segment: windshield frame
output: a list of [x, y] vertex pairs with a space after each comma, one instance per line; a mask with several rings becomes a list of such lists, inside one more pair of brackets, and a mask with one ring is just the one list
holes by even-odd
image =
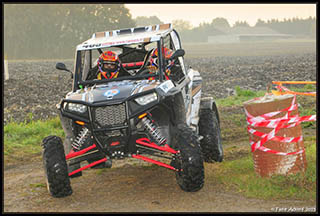
[[[82, 54], [88, 51], [89, 51], [90, 59], [90, 63], [89, 61], [90, 66], [90, 68], [93, 64], [91, 56], [92, 56], [92, 51], [94, 48], [90, 50], [80, 50], [76, 51], [75, 61], [76, 65], [75, 64], [74, 72], [75, 76], [74, 81], [73, 91], [75, 91], [86, 86], [90, 85], [106, 83], [115, 81], [130, 80], [140, 80], [145, 79], [151, 77], [153, 77], [161, 82], [163, 81], [164, 75], [164, 71], [163, 71], [165, 60], [164, 62], [163, 56], [164, 56], [163, 52], [158, 52], [159, 64], [158, 73], [141, 75], [129, 76], [124, 76], [107, 80], [87, 80], [83, 81], [82, 79], [84, 71], [82, 59]], [[163, 42], [163, 38], [161, 36], [160, 40], [156, 41], [158, 50], [163, 50], [162, 48], [164, 44]], [[114, 47], [120, 47], [118, 46], [111, 46]], [[135, 43], [138, 44], [142, 44], [140, 43]]]

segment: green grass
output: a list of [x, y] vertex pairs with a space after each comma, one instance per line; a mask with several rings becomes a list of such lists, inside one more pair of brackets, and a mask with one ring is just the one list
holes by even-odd
[[42, 183], [34, 183], [29, 185], [31, 186], [29, 187], [37, 188], [41, 187], [45, 188], [46, 186], [46, 184]]
[[[232, 107], [239, 110], [240, 114], [231, 113], [221, 114], [223, 116], [219, 118], [226, 120], [230, 124], [228, 128], [233, 125], [240, 126], [246, 124], [245, 115], [243, 109], [243, 103], [254, 98], [263, 97], [266, 93], [266, 91], [254, 91], [243, 89], [238, 86], [235, 86], [236, 95], [232, 96], [229, 96], [225, 98], [217, 99], [216, 101], [218, 108], [219, 112], [225, 108]], [[297, 95], [297, 101], [299, 105], [299, 116], [305, 116], [316, 115], [316, 101], [315, 97], [311, 96], [305, 96]], [[315, 85], [308, 84], [298, 88], [292, 88], [293, 91], [302, 92], [315, 91]], [[306, 128], [310, 127], [316, 129], [316, 122], [302, 122], [302, 128]]]
[[316, 85], [314, 84], [301, 84], [295, 85], [290, 87], [285, 84], [284, 85], [284, 86], [293, 91], [298, 92], [315, 92], [316, 90]]
[[[57, 117], [52, 119], [45, 121], [38, 120], [38, 121], [29, 120], [21, 123], [11, 122], [4, 126], [4, 155], [6, 156], [18, 154], [18, 155], [33, 154], [41, 152], [41, 142], [46, 136], [53, 135], [64, 137], [64, 132], [61, 126], [59, 117]], [[30, 119], [33, 117], [29, 114]]]
[[306, 147], [307, 168], [305, 173], [300, 172], [298, 173], [285, 176], [281, 175], [275, 175], [269, 178], [263, 178], [257, 175], [254, 170], [252, 155], [250, 154], [244, 157], [230, 161], [224, 161], [223, 163], [216, 165], [213, 169], [207, 168], [211, 170], [207, 176], [209, 182], [213, 181], [217, 184], [221, 184], [228, 190], [241, 193], [248, 197], [254, 198], [271, 199], [277, 200], [280, 199], [293, 199], [314, 201], [316, 198], [316, 145], [314, 141]]
[[245, 113], [237, 114], [225, 112], [220, 112], [220, 121], [221, 135], [223, 143], [235, 142], [233, 141], [237, 139], [237, 142], [245, 140], [247, 140], [248, 135], [247, 134], [247, 130], [246, 126], [247, 124], [246, 120]]
[[257, 97], [261, 97], [265, 95], [266, 91], [254, 91], [243, 89], [238, 86], [235, 86], [236, 95], [232, 96], [229, 96], [225, 98], [217, 99], [216, 102], [218, 106], [218, 108], [221, 107], [238, 106], [242, 106], [243, 102], [244, 102]]
[[[247, 101], [256, 97], [261, 97], [265, 95], [265, 91], [259, 91], [255, 92], [250, 90], [241, 89], [239, 86], [235, 86], [236, 95], [230, 96], [225, 98], [217, 99], [216, 101], [218, 108], [220, 117], [220, 121], [221, 133], [223, 143], [228, 143], [237, 140], [237, 142], [242, 141], [247, 139], [247, 133], [246, 124], [247, 126], [246, 116], [243, 107], [243, 102]], [[228, 110], [231, 108], [232, 106], [232, 110]]]

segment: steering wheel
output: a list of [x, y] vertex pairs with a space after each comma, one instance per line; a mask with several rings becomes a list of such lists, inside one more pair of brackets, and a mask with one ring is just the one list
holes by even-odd
[[148, 68], [146, 68], [149, 58], [154, 49], [151, 49], [146, 55], [144, 59], [143, 64], [140, 69], [135, 73], [137, 74], [141, 74], [139, 75], [145, 74], [149, 72]]

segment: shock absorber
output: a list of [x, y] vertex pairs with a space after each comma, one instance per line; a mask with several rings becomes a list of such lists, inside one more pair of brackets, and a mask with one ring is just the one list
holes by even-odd
[[85, 127], [83, 127], [81, 131], [80, 131], [78, 135], [75, 139], [73, 143], [71, 144], [74, 149], [79, 151], [79, 149], [80, 151], [83, 144], [88, 137], [90, 133], [89, 134], [89, 129]]
[[167, 140], [166, 139], [164, 136], [162, 136], [161, 132], [157, 126], [151, 120], [145, 116], [145, 117], [141, 118], [143, 119], [141, 120], [144, 126], [144, 127], [148, 132], [152, 138], [156, 141], [157, 145], [159, 145], [161, 146], [165, 144]]

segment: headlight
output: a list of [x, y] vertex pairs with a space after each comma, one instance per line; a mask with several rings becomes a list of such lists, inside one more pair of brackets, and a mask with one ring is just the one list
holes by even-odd
[[152, 94], [148, 94], [135, 99], [136, 102], [140, 105], [145, 105], [152, 102], [157, 100], [157, 94], [155, 93], [150, 93]]
[[87, 110], [87, 106], [85, 105], [73, 103], [68, 103], [68, 110], [81, 113], [85, 113]]

